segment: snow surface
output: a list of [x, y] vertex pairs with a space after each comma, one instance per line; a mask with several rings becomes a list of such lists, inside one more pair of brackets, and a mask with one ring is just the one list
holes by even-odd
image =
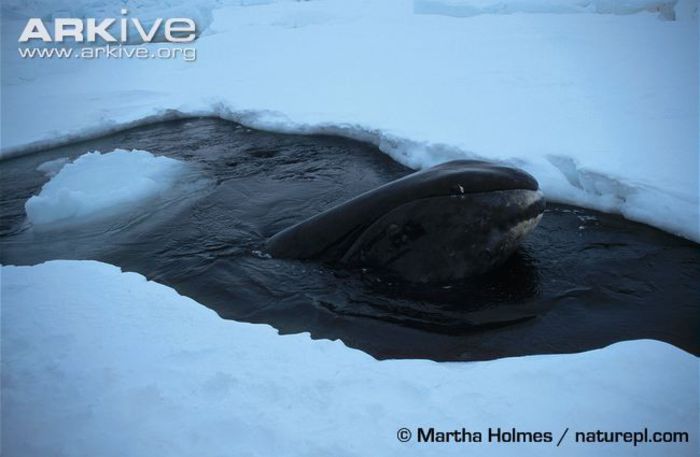
[[[473, 363], [439, 363], [422, 360], [380, 361], [335, 341], [311, 341], [307, 335], [279, 336], [271, 327], [221, 320], [214, 312], [164, 286], [106, 264], [89, 261], [54, 261], [31, 267], [2, 267], [2, 452], [9, 456], [83, 455], [116, 456], [215, 456], [246, 455], [355, 456], [456, 455], [503, 456], [592, 455], [697, 455], [699, 359], [665, 343], [647, 340], [619, 343], [601, 350], [562, 356], [534, 356]], [[571, 430], [559, 449], [552, 444], [450, 444], [400, 443], [395, 439], [398, 427], [485, 430], [490, 427], [553, 431], [557, 439], [567, 426]], [[585, 445], [572, 442], [573, 432], [587, 430], [632, 431], [646, 427], [653, 431], [689, 431], [691, 444], [629, 444]]]
[[[195, 3], [211, 10], [211, 24], [195, 43], [198, 61], [120, 59], [20, 59], [14, 47], [24, 22], [11, 15], [3, 15], [2, 156], [8, 157], [159, 120], [198, 115], [218, 116], [258, 128], [289, 132], [337, 134], [369, 141], [406, 165], [424, 167], [455, 158], [483, 158], [522, 167], [537, 177], [549, 199], [621, 214], [700, 242], [699, 205], [698, 33], [697, 0], [678, 2], [685, 20], [665, 21], [649, 11], [630, 15], [588, 14], [486, 14], [465, 18], [416, 14], [411, 0], [330, 0], [313, 2], [287, 2], [241, 7], [209, 2]], [[183, 3], [175, 0], [162, 3], [173, 15]], [[95, 0], [106, 12], [122, 3]], [[54, 9], [49, 2], [34, 2], [48, 13]], [[516, 4], [544, 5], [540, 0]]]
[[83, 154], [70, 164], [58, 163], [67, 159], [59, 159], [39, 165], [39, 169], [48, 173], [58, 171], [42, 188], [39, 194], [31, 197], [24, 205], [29, 221], [35, 226], [51, 224], [58, 222], [76, 224], [100, 217], [104, 217], [133, 210], [143, 205], [165, 197], [184, 175], [187, 165], [183, 162], [167, 157], [157, 157], [147, 151], [135, 150], [129, 151], [119, 149], [103, 154], [98, 151]]
[[210, 10], [216, 7], [226, 5], [248, 5], [270, 3], [274, 0], [120, 0], [116, 2], [107, 0], [3, 0], [2, 7], [4, 13], [17, 17], [38, 17], [48, 20], [59, 17], [77, 17], [81, 18], [94, 17], [120, 17], [120, 8], [126, 8], [135, 17], [140, 17], [145, 12], [165, 18], [170, 17], [190, 17], [185, 14], [191, 8], [196, 8], [202, 10]]
[[427, 14], [442, 14], [460, 17], [465, 17], [480, 14], [544, 13], [555, 14], [589, 13], [606, 14], [632, 14], [644, 11], [658, 12], [659, 16], [665, 19], [672, 20], [676, 19], [676, 13], [674, 9], [679, 0], [414, 0], [415, 12]]

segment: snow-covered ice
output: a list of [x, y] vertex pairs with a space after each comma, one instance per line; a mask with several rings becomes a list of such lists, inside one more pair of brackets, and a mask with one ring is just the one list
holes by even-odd
[[[2, 267], [2, 452], [9, 456], [83, 455], [116, 456], [167, 456], [282, 455], [321, 456], [460, 455], [501, 456], [590, 455], [697, 455], [699, 359], [665, 343], [647, 340], [619, 343], [600, 350], [561, 356], [536, 356], [467, 363], [439, 363], [423, 360], [378, 361], [339, 342], [309, 340], [308, 335], [279, 336], [271, 327], [221, 320], [214, 312], [136, 273], [122, 273], [117, 267], [90, 261], [54, 261], [31, 267]], [[554, 431], [556, 439], [569, 426], [569, 436], [558, 449], [554, 444], [453, 444], [399, 443], [395, 437], [398, 427], [483, 430], [493, 427]], [[692, 444], [575, 444], [572, 432], [587, 430], [632, 431], [646, 427], [651, 431], [690, 431]]]
[[135, 150], [129, 151], [119, 149], [103, 154], [98, 151], [83, 154], [70, 164], [60, 163], [61, 159], [41, 164], [39, 169], [48, 173], [56, 172], [54, 176], [43, 186], [39, 194], [31, 197], [25, 204], [26, 213], [30, 222], [35, 226], [43, 226], [54, 223], [69, 224], [76, 224], [96, 218], [131, 211], [145, 204], [151, 203], [166, 196], [178, 183], [187, 169], [187, 165], [181, 161], [166, 157], [157, 157], [146, 151]]
[[[158, 120], [195, 115], [217, 116], [260, 128], [290, 132], [339, 134], [373, 142], [397, 160], [417, 168], [460, 157], [484, 158], [522, 167], [537, 177], [549, 199], [614, 212], [699, 241], [698, 204], [698, 27], [697, 0], [667, 1], [624, 0], [630, 14], [592, 14], [613, 3], [599, 0], [575, 14], [540, 14], [583, 3], [572, 0], [545, 2], [534, 0], [506, 2], [530, 13], [484, 14], [468, 17], [416, 14], [411, 0], [286, 2], [247, 6], [203, 0], [192, 4], [212, 14], [196, 43], [197, 61], [150, 59], [20, 59], [15, 47], [23, 22], [21, 8], [3, 16], [2, 90], [3, 114], [2, 156], [6, 157]], [[95, 0], [76, 3], [82, 12], [116, 13], [122, 3]], [[143, 3], [149, 11], [189, 14], [180, 0]], [[30, 2], [47, 17], [70, 2]], [[661, 20], [658, 9], [672, 4], [677, 20]]]
[[[678, 16], [675, 10], [679, 0], [414, 0], [415, 11], [419, 13], [432, 14], [441, 14], [462, 17], [484, 14], [538, 13], [557, 14], [592, 13], [603, 14], [632, 14], [644, 11], [655, 12], [663, 19], [674, 20]], [[691, 3], [697, 0], [680, 0], [681, 3]], [[683, 14], [687, 11], [682, 9]]]

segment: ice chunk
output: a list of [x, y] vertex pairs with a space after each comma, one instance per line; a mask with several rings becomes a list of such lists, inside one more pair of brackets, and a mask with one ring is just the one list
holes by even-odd
[[[24, 206], [29, 220], [35, 226], [56, 223], [78, 223], [85, 220], [124, 212], [135, 205], [147, 203], [164, 196], [178, 181], [187, 167], [183, 162], [165, 157], [158, 157], [146, 151], [118, 149], [104, 154], [98, 151], [86, 153], [71, 163], [64, 166], [42, 188], [40, 194], [30, 198]], [[55, 170], [58, 165], [55, 160], [41, 165], [42, 171], [50, 172]]]
[[50, 161], [44, 162], [37, 167], [37, 170], [45, 174], [46, 176], [51, 177], [55, 176], [64, 166], [70, 160], [66, 157], [55, 159]]

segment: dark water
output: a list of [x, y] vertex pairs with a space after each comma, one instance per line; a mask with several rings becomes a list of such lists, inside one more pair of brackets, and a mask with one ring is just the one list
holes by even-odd
[[[104, 138], [3, 162], [0, 210], [0, 261], [4, 264], [33, 264], [50, 259], [94, 259], [115, 264], [167, 285], [217, 311], [223, 318], [271, 324], [283, 333], [308, 332], [315, 338], [340, 339], [379, 358], [429, 358], [439, 360], [473, 360], [530, 354], [575, 352], [601, 347], [621, 340], [651, 338], [666, 341], [696, 354], [700, 353], [700, 251], [697, 245], [622, 218], [573, 207], [550, 204], [539, 227], [507, 264], [493, 273], [463, 283], [429, 287], [392, 283], [367, 271], [345, 271], [311, 262], [269, 259], [262, 251], [265, 238], [288, 226], [369, 189], [411, 172], [369, 145], [335, 137], [282, 135], [255, 131], [221, 120], [199, 119], [142, 127]], [[208, 178], [207, 185], [195, 192], [181, 192], [135, 216], [123, 216], [76, 229], [32, 230], [25, 220], [23, 203], [49, 179], [35, 169], [42, 162], [61, 157], [75, 157], [90, 150], [110, 151], [116, 147], [142, 149], [193, 163], [192, 175]]]

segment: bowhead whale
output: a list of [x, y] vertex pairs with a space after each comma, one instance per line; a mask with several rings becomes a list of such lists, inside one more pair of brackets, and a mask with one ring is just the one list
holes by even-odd
[[536, 227], [544, 212], [545, 202], [536, 180], [525, 171], [480, 161], [456, 160], [416, 172], [376, 188], [277, 233], [267, 241], [267, 250], [273, 257], [318, 260], [323, 262], [374, 268], [411, 282], [450, 282], [484, 272], [502, 263], [512, 254], [524, 237]]

